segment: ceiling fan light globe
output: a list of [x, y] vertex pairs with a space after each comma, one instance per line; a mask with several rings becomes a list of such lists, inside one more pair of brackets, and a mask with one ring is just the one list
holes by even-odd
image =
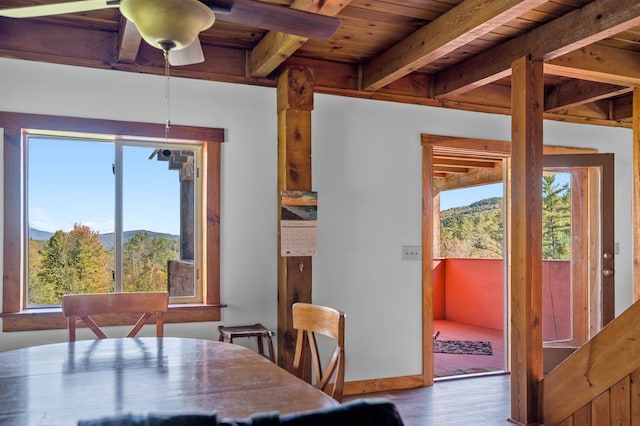
[[135, 24], [143, 39], [152, 46], [162, 50], [169, 46], [174, 50], [182, 49], [193, 43], [199, 33], [214, 24], [215, 17], [212, 11], [198, 0], [121, 0], [120, 9], [123, 15]]

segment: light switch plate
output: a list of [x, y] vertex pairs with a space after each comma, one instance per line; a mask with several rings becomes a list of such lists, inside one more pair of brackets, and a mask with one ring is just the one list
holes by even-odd
[[422, 251], [421, 246], [402, 246], [402, 260], [411, 260], [418, 261], [422, 260]]

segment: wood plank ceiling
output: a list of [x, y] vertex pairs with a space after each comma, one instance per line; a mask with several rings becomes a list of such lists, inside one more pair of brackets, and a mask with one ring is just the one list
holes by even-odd
[[[287, 65], [305, 65], [314, 71], [316, 92], [503, 114], [510, 114], [511, 63], [525, 54], [545, 62], [545, 118], [578, 123], [632, 127], [632, 88], [640, 83], [640, 1], [634, 0], [297, 0], [279, 0], [270, 2], [339, 17], [342, 23], [337, 33], [326, 42], [219, 21], [200, 35], [206, 60], [201, 64], [172, 68], [173, 76], [257, 85], [274, 86], [280, 70]], [[142, 41], [134, 25], [122, 17], [118, 9], [106, 9], [98, 11], [34, 19], [0, 18], [0, 56], [127, 71], [160, 74], [164, 73], [162, 53]], [[437, 158], [439, 177], [486, 168], [487, 164], [462, 163], [459, 158]], [[0, 0], [0, 8], [52, 2], [43, 0]]]

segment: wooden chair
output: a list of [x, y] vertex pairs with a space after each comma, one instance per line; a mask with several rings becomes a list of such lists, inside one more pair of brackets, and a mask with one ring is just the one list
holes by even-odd
[[[304, 371], [304, 362], [307, 350], [310, 349], [310, 355], [315, 377], [315, 386], [334, 398], [339, 402], [342, 401], [344, 381], [345, 357], [344, 351], [345, 317], [344, 313], [333, 308], [305, 303], [295, 303], [292, 308], [293, 318], [293, 327], [298, 330], [293, 366], [294, 374], [303, 379]], [[326, 368], [323, 370], [316, 340], [316, 333], [324, 335], [336, 341], [336, 347]]]
[[69, 339], [72, 342], [76, 340], [76, 322], [78, 318], [83, 320], [99, 339], [108, 338], [91, 317], [92, 315], [109, 314], [142, 314], [128, 333], [127, 337], [135, 337], [150, 316], [155, 313], [156, 325], [156, 337], [163, 337], [163, 330], [164, 322], [163, 313], [168, 311], [168, 292], [126, 292], [124, 293], [82, 294], [64, 295], [62, 299], [62, 310], [68, 321]]

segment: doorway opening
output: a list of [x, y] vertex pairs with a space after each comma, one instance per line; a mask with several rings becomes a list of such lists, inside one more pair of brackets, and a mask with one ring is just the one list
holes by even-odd
[[[454, 340], [443, 334], [443, 326], [437, 322], [441, 317], [458, 316], [470, 322], [463, 314], [487, 317], [495, 312], [502, 313], [502, 329], [499, 318], [491, 328], [503, 331], [503, 368], [494, 371], [510, 372], [510, 284], [510, 179], [510, 143], [490, 140], [470, 139], [422, 134], [423, 156], [423, 322], [423, 380], [425, 385], [433, 384], [434, 378], [472, 374], [495, 374], [491, 372], [474, 370], [474, 366], [440, 368], [435, 362], [440, 355], [438, 339]], [[612, 317], [613, 287], [613, 269], [613, 228], [611, 191], [613, 160], [610, 154], [594, 154], [595, 150], [575, 148], [544, 146], [546, 194], [540, 194], [548, 202], [564, 203], [571, 219], [566, 221], [567, 211], [560, 215], [558, 204], [547, 207], [546, 227], [556, 231], [545, 237], [545, 265], [546, 276], [543, 280], [543, 327], [545, 336], [544, 353], [545, 372], [596, 332]], [[473, 187], [485, 189], [493, 184], [503, 185], [503, 254], [493, 259], [497, 266], [491, 274], [485, 271], [468, 273], [481, 262], [491, 263], [486, 259], [461, 258], [456, 252], [447, 250], [472, 243], [441, 242], [444, 233], [440, 228], [446, 226], [443, 198], [447, 192]], [[490, 275], [502, 292], [489, 310], [482, 310], [482, 304], [471, 290], [459, 290], [460, 284], [453, 281], [464, 275], [470, 276], [471, 285], [478, 285], [477, 294], [486, 295], [487, 290], [479, 285]], [[445, 299], [461, 291], [469, 300], [456, 308]], [[474, 208], [479, 209], [488, 201], [479, 202]], [[475, 233], [489, 234], [492, 229]], [[612, 283], [602, 283], [610, 277]], [[455, 309], [461, 310], [464, 314], [455, 313]], [[568, 311], [572, 317], [564, 316]]]
[[439, 194], [439, 244], [434, 249], [434, 260], [437, 264], [438, 276], [435, 280], [434, 312], [434, 378], [438, 379], [501, 372], [505, 370], [504, 341], [504, 285], [503, 281], [504, 215], [503, 203], [504, 185], [500, 182], [491, 184], [444, 191]]

